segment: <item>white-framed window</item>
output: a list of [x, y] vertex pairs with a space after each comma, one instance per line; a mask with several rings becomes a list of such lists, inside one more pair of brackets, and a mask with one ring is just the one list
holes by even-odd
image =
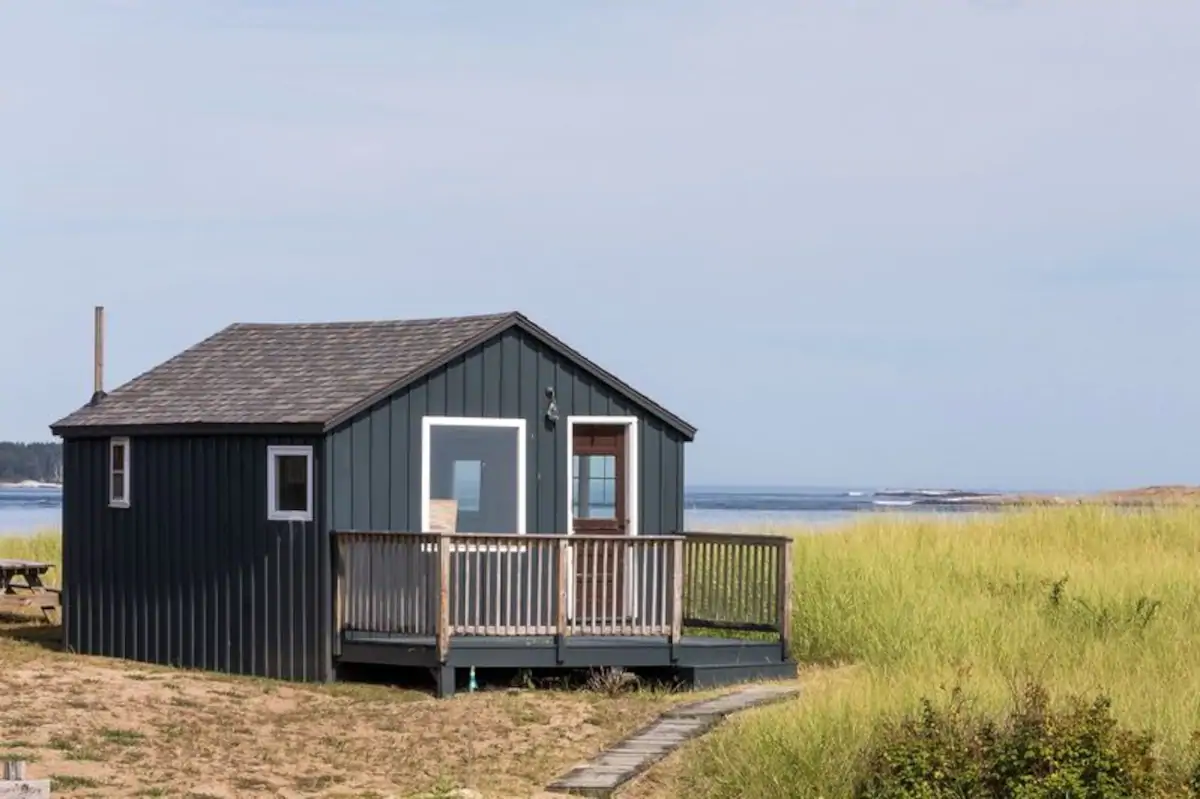
[[130, 443], [128, 438], [123, 437], [110, 438], [109, 453], [109, 506], [116, 508], [128, 508], [130, 504], [130, 482], [129, 478], [130, 466]]
[[268, 519], [280, 521], [311, 521], [313, 517], [313, 448], [309, 446], [281, 446], [268, 446]]
[[498, 534], [526, 534], [526, 421], [519, 418], [492, 418], [427, 416], [422, 419], [421, 532], [432, 532], [431, 500], [454, 500], [456, 513], [452, 528], [459, 533]]

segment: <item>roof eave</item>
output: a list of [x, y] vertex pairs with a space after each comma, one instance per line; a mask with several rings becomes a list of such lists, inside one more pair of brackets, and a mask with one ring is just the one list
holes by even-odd
[[322, 435], [325, 426], [319, 421], [297, 421], [293, 422], [176, 422], [142, 423], [56, 424], [50, 426], [52, 434], [61, 438], [88, 438], [130, 435], [265, 435], [287, 436]]

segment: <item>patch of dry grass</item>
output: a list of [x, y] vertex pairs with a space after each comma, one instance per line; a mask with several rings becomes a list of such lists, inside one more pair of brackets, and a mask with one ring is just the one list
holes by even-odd
[[4, 729], [0, 757], [26, 759], [31, 778], [52, 777], [55, 796], [173, 796], [244, 797], [267, 796], [438, 796], [458, 787], [470, 787], [489, 797], [532, 796], [556, 775], [648, 722], [669, 705], [705, 694], [634, 691], [613, 696], [583, 691], [486, 691], [438, 701], [426, 693], [368, 684], [303, 685], [203, 673], [65, 654], [54, 649], [55, 629], [34, 620], [0, 620], [0, 728]]

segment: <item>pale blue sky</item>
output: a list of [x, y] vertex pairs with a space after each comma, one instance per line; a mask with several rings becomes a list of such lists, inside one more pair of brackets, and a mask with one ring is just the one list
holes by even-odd
[[699, 426], [687, 474], [691, 483], [930, 485], [1079, 488], [1200, 480], [1200, 382], [1194, 356], [1200, 325], [1200, 4], [1184, 0], [753, 2], [170, 2], [38, 2], [0, 5], [0, 438], [46, 439], [49, 424], [89, 396], [92, 305], [109, 308], [107, 383], [111, 388], [229, 322], [409, 317], [519, 309]]

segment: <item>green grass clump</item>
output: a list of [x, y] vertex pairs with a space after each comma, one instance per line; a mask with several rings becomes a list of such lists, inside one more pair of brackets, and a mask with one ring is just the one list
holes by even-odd
[[1146, 735], [1172, 795], [1183, 795], [1193, 762], [1192, 737], [1200, 719], [1200, 579], [1200, 509], [1182, 507], [1140, 511], [1085, 506], [1067, 509], [1040, 509], [952, 520], [876, 517], [835, 533], [795, 536], [794, 654], [800, 662], [856, 665], [816, 685], [796, 702], [749, 713], [700, 744], [684, 769], [685, 790], [699, 797], [850, 797], [869, 771], [870, 752], [882, 733], [920, 716], [923, 702], [961, 691], [979, 717], [1002, 723], [1014, 713], [1014, 686], [1033, 681], [1058, 699], [1062, 713], [1069, 697], [1090, 697], [1105, 704], [1122, 729]]

